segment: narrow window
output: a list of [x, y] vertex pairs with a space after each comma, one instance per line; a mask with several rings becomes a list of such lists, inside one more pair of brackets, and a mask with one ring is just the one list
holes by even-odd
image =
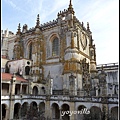
[[59, 55], [59, 42], [58, 38], [55, 38], [52, 43], [52, 56], [55, 56]]
[[25, 74], [28, 75], [29, 75], [30, 69], [29, 65], [28, 67], [27, 65], [25, 68]]

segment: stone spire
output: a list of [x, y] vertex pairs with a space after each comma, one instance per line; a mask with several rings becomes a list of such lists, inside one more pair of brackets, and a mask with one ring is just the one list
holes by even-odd
[[46, 89], [47, 93], [45, 94], [49, 95], [52, 95], [53, 83], [53, 78], [51, 78], [50, 71], [49, 71], [46, 82], [47, 91]]
[[89, 22], [87, 22], [87, 31], [89, 31], [91, 33], [89, 25]]
[[17, 31], [18, 29], [17, 34], [20, 34], [21, 33], [20, 24], [19, 22], [18, 28]]
[[74, 11], [72, 5], [72, 1], [70, 0], [68, 11], [69, 11], [74, 14]]
[[49, 79], [51, 79], [50, 70], [47, 77]]
[[89, 31], [90, 30], [89, 26], [89, 22], [87, 22], [87, 30]]
[[71, 0], [70, 1], [69, 8], [72, 8], [72, 5]]
[[39, 15], [38, 13], [37, 17], [36, 28], [39, 28], [40, 26]]

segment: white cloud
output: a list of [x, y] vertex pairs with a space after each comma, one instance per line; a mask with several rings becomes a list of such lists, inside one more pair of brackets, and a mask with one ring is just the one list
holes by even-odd
[[[118, 47], [119, 39], [119, 14], [119, 0], [92, 0], [85, 2], [87, 1], [81, 0], [74, 0], [72, 1], [73, 5], [73, 9], [74, 7], [76, 17], [80, 20], [80, 22], [84, 21], [85, 27], [87, 24], [87, 22], [89, 22], [91, 31], [92, 31], [94, 42], [96, 44], [97, 62], [98, 64], [102, 63], [111, 62], [118, 62], [118, 51], [119, 45]], [[33, 24], [33, 28], [36, 23], [37, 15], [38, 14], [40, 14], [40, 19], [41, 23], [47, 22], [49, 21], [57, 18], [57, 14], [61, 9], [61, 11], [68, 8], [69, 4], [69, 0], [51, 0], [53, 1], [45, 0], [39, 0], [35, 1], [31, 0], [3, 0], [12, 7], [15, 11], [19, 11], [20, 16], [12, 17], [8, 19], [12, 21], [14, 21], [15, 20], [21, 23], [25, 23], [29, 25], [28, 26], [32, 27]], [[7, 24], [9, 29], [10, 23], [6, 24], [3, 26], [7, 26]]]
[[[41, 21], [43, 22], [49, 19], [50, 20], [56, 19], [57, 15], [57, 14], [59, 11], [64, 9], [64, 6], [66, 8], [67, 3], [68, 5], [68, 1], [60, 0], [61, 1], [55, 0], [51, 3], [54, 3], [52, 4], [47, 3], [49, 4], [45, 6], [44, 5], [40, 12], [42, 13], [41, 16]], [[46, 4], [46, 2], [43, 3]]]
[[11, 0], [3, 0], [8, 4], [14, 9], [22, 12], [26, 13], [28, 13], [19, 7], [17, 6], [19, 5], [14, 4], [16, 3]]
[[[119, 49], [118, 51], [119, 45], [118, 47], [119, 35], [119, 30], [118, 23], [119, 25], [118, 10], [118, 1], [116, 0], [110, 0], [108, 3], [108, 1], [103, 3], [103, 1], [97, 1], [93, 5], [91, 1], [90, 7], [87, 7], [87, 10], [83, 11], [84, 14], [83, 14], [82, 18], [85, 24], [86, 22], [87, 24], [87, 20], [90, 24], [90, 27], [92, 31], [93, 35], [94, 42], [96, 45], [97, 58], [97, 62], [98, 64], [102, 63], [113, 62], [118, 62], [118, 58]], [[82, 16], [78, 16], [79, 18]]]

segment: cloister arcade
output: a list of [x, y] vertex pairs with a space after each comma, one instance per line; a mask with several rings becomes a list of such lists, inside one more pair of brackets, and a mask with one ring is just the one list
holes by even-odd
[[[14, 104], [14, 117], [12, 118], [17, 119], [31, 117], [31, 118], [36, 116], [37, 118], [39, 114], [39, 117], [43, 116], [41, 117], [43, 117], [45, 113], [46, 105], [45, 107], [45, 102], [41, 102], [39, 103], [35, 101], [30, 102], [32, 103], [25, 102], [22, 104], [18, 103], [18, 102]], [[64, 111], [70, 111], [70, 107], [69, 104], [65, 103], [61, 104], [61, 105], [57, 103], [53, 102], [50, 107], [52, 111], [52, 119], [55, 120], [63, 119], [64, 120], [70, 120], [70, 116], [69, 115], [71, 114], [66, 114], [63, 116], [62, 116]], [[102, 111], [100, 107], [96, 106], [91, 106], [89, 110], [90, 110], [90, 114], [77, 114], [75, 115], [78, 120], [81, 119], [91, 118], [93, 120], [102, 120], [101, 115], [102, 117]], [[112, 107], [109, 111], [110, 111], [109, 115], [110, 113], [111, 120], [117, 120], [118, 116], [118, 106], [116, 106]], [[5, 117], [6, 119], [9, 113], [8, 112], [9, 109], [7, 105], [6, 104], [2, 104], [2, 120], [5, 120]], [[76, 111], [80, 111], [85, 108], [88, 108], [84, 105], [79, 105], [76, 110]]]

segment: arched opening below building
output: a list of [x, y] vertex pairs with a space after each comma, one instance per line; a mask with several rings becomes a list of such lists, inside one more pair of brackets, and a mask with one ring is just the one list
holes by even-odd
[[4, 104], [2, 104], [2, 120], [4, 120], [6, 116], [6, 105]]
[[27, 102], [23, 103], [23, 104], [21, 108], [21, 117], [24, 118], [26, 117], [28, 109], [28, 103]]
[[33, 88], [33, 95], [38, 95], [38, 89], [35, 85]]
[[118, 120], [118, 107], [117, 106], [112, 108], [111, 109], [111, 120]]
[[37, 103], [33, 101], [30, 105], [30, 106], [27, 112], [26, 119], [28, 120], [32, 120], [37, 119], [35, 120], [39, 119], [38, 115], [39, 116], [38, 112]]
[[80, 105], [79, 107], [78, 105], [78, 109], [77, 112], [78, 110], [77, 115], [77, 119], [80, 120], [84, 120], [86, 118], [86, 114], [84, 113], [85, 109], [87, 109], [84, 105]]
[[37, 109], [37, 103], [33, 101], [30, 105], [30, 107], [33, 107], [31, 108]]
[[16, 103], [14, 106], [14, 119], [19, 119], [21, 115], [21, 107], [20, 103]]
[[96, 106], [92, 106], [90, 109], [90, 119], [93, 120], [102, 120], [102, 116], [101, 109], [100, 108]]
[[46, 117], [45, 116], [45, 103], [43, 102], [42, 101], [39, 105], [39, 110], [40, 118]]
[[53, 103], [51, 107], [52, 107], [52, 119], [56, 119], [55, 120], [60, 118], [60, 112], [58, 104], [54, 103]]
[[70, 120], [70, 117], [68, 113], [66, 112], [69, 111], [70, 111], [69, 105], [67, 104], [63, 104], [61, 107], [61, 112], [65, 112], [65, 113], [62, 117], [63, 120]]

